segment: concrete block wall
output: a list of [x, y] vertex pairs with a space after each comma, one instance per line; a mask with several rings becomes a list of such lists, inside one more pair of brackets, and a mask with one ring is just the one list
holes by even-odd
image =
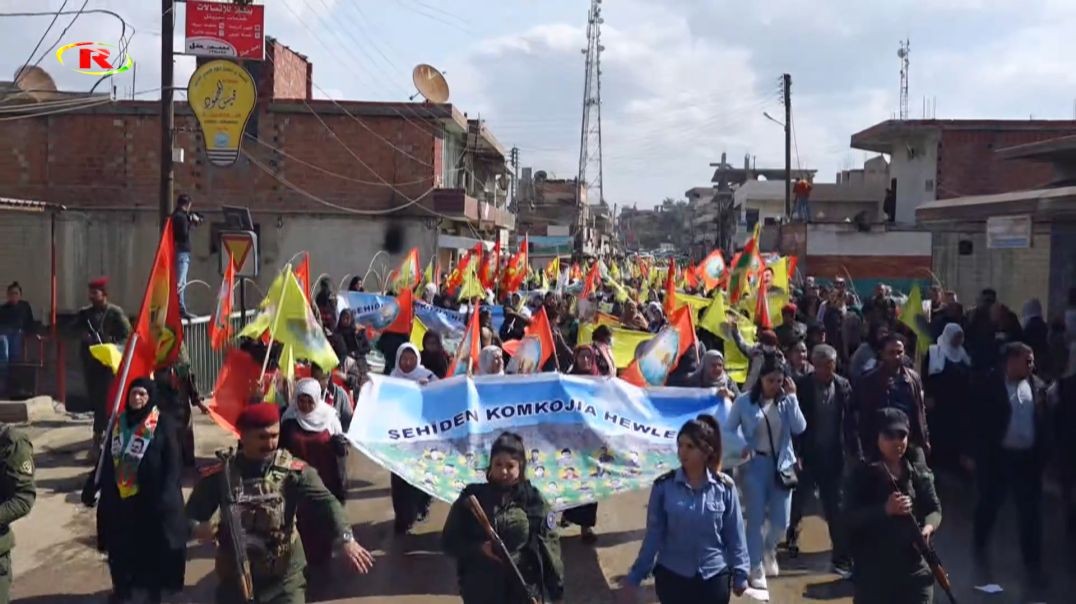
[[[945, 287], [954, 290], [965, 305], [973, 305], [981, 290], [985, 288], [997, 289], [999, 300], [1018, 314], [1024, 302], [1033, 297], [1039, 298], [1046, 306], [1050, 298], [1051, 239], [1049, 232], [1034, 232], [1032, 246], [1026, 249], [1003, 250], [987, 248], [985, 232], [945, 232], [934, 234], [933, 243], [934, 271]], [[958, 247], [961, 240], [970, 240], [974, 249], [971, 255], [959, 256]], [[1058, 310], [1047, 308], [1047, 313]]]

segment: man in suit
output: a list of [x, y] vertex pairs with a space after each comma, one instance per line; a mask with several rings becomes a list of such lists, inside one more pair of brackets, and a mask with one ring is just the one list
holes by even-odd
[[813, 370], [797, 380], [796, 390], [801, 410], [807, 420], [807, 428], [802, 435], [794, 438], [797, 456], [802, 462], [798, 485], [794, 490], [787, 540], [789, 551], [793, 554], [798, 553], [797, 540], [804, 507], [817, 490], [820, 497], [832, 544], [831, 560], [833, 572], [846, 579], [851, 577], [851, 566], [844, 531], [839, 518], [842, 479], [847, 455], [843, 427], [846, 412], [852, 400], [852, 388], [848, 380], [836, 374], [838, 352], [831, 346], [822, 343], [814, 349], [811, 355]]
[[970, 415], [971, 429], [964, 432], [969, 436], [965, 448], [974, 458], [965, 461], [966, 465], [975, 469], [979, 496], [974, 517], [974, 541], [975, 553], [981, 562], [985, 562], [988, 542], [999, 511], [1008, 492], [1014, 497], [1019, 518], [1020, 544], [1024, 562], [1030, 571], [1038, 570], [1041, 560], [1042, 525], [1040, 510], [1042, 497], [1042, 473], [1048, 457], [1048, 442], [1049, 431], [1046, 386], [1034, 373], [1034, 353], [1030, 347], [1020, 342], [1011, 342], [1004, 347], [1000, 367], [988, 376], [974, 400], [978, 401], [976, 412]]

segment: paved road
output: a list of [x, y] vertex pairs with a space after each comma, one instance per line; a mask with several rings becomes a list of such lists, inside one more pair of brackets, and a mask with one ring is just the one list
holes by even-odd
[[[77, 505], [78, 492], [89, 469], [84, 454], [90, 425], [59, 417], [31, 430], [37, 449], [39, 500], [31, 516], [15, 525], [18, 544], [14, 553], [15, 601], [29, 604], [102, 602], [110, 589], [107, 567], [94, 545], [94, 512]], [[430, 520], [405, 538], [394, 537], [387, 473], [357, 452], [350, 459], [351, 490], [347, 508], [361, 542], [375, 554], [378, 563], [372, 575], [358, 578], [340, 571], [311, 588], [310, 601], [403, 604], [458, 602], [453, 564], [439, 552], [439, 534], [448, 506], [437, 502]], [[939, 549], [959, 587], [957, 595], [961, 604], [982, 603], [1073, 602], [1076, 591], [1076, 555], [1062, 544], [1061, 522], [1055, 502], [1048, 503], [1045, 518], [1050, 582], [1044, 595], [1023, 595], [1012, 510], [1008, 507], [995, 544], [994, 577], [973, 574], [969, 557], [970, 490], [961, 484], [944, 482], [941, 487], [946, 516], [939, 537]], [[577, 528], [565, 529], [563, 541], [568, 603], [599, 604], [614, 602], [617, 583], [633, 561], [642, 539], [647, 492], [624, 494], [601, 504], [599, 511], [599, 543], [593, 547], [581, 544]], [[828, 573], [828, 541], [823, 523], [816, 516], [806, 519], [800, 558], [782, 561], [782, 577], [771, 581], [771, 603], [814, 602], [851, 603], [851, 586]], [[187, 590], [173, 602], [212, 602], [212, 552], [203, 546], [191, 550], [187, 573]], [[199, 455], [208, 462], [214, 449], [229, 443], [225, 435], [203, 418], [198, 418]], [[1002, 595], [988, 596], [971, 591], [972, 582], [986, 583], [988, 578], [1007, 589]], [[644, 602], [655, 602], [652, 587], [645, 588]]]

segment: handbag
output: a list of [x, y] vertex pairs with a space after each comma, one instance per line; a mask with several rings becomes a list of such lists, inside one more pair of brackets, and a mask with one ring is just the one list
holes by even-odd
[[[766, 424], [769, 442], [771, 448], [775, 474], [775, 479], [778, 486], [785, 490], [793, 490], [798, 484], [799, 480], [794, 464], [782, 471], [778, 465], [778, 459], [779, 455], [774, 444], [772, 429], [765, 411], [763, 411], [763, 417]], [[777, 400], [771, 404], [778, 405]]]

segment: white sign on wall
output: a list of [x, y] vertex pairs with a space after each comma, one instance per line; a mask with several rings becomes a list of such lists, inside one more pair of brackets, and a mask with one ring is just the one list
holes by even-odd
[[987, 249], [1023, 249], [1031, 247], [1032, 229], [1032, 220], [1030, 215], [1020, 215], [1018, 216], [997, 216], [988, 218], [986, 228]]

